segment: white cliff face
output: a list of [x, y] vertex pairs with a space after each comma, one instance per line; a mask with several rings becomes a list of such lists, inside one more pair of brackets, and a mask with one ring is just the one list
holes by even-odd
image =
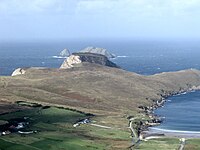
[[65, 60], [61, 66], [60, 68], [63, 69], [72, 68], [73, 66], [73, 65], [82, 63], [82, 62], [79, 56], [73, 55], [70, 56], [66, 58], [68, 59], [65, 59]]
[[24, 70], [25, 69], [19, 68], [17, 69], [13, 72], [11, 76], [15, 76], [25, 74], [26, 71]]

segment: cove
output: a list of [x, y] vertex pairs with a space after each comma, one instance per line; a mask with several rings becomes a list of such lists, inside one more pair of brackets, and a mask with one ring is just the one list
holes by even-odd
[[153, 127], [153, 129], [169, 132], [192, 133], [200, 133], [200, 91], [193, 91], [189, 93], [186, 93], [174, 96], [168, 98], [167, 101], [164, 105], [164, 107], [159, 108], [153, 112], [155, 113], [155, 114], [159, 116], [164, 117], [164, 120], [162, 124], [156, 127]]

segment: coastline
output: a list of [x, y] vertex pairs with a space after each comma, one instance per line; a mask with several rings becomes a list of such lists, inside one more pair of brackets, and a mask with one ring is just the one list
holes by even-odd
[[162, 129], [151, 127], [150, 127], [148, 131], [146, 131], [149, 135], [158, 134], [164, 134], [165, 137], [171, 137], [186, 138], [200, 138], [200, 131], [184, 131], [174, 130]]
[[[171, 97], [172, 96], [184, 95], [191, 92], [200, 91], [200, 86], [195, 87], [195, 85], [187, 90], [182, 90], [178, 92], [173, 92], [170, 94], [169, 94], [162, 96], [162, 99], [160, 103], [157, 102], [160, 100], [156, 100], [158, 101], [152, 106], [149, 106], [150, 110], [147, 109], [147, 114], [151, 120], [152, 121], [153, 119], [153, 123], [144, 125], [141, 126], [141, 133], [139, 136], [140, 140], [142, 140], [150, 137], [154, 137], [158, 135], [159, 136], [169, 137], [186, 138], [200, 138], [200, 131], [182, 131], [176, 130], [164, 129], [156, 128], [156, 126], [159, 126], [163, 122], [162, 118], [165, 116], [160, 116], [158, 117], [155, 113], [154, 115], [154, 110], [159, 109], [157, 108], [163, 107], [166, 102], [167, 102], [167, 98]], [[145, 127], [142, 127], [143, 126]]]

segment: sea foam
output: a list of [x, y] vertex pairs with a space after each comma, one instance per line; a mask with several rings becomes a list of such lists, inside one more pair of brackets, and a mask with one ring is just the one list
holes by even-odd
[[60, 59], [64, 59], [68, 57], [56, 56], [52, 56], [52, 58]]

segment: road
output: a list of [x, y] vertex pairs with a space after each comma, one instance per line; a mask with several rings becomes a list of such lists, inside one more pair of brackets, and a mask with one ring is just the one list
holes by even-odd
[[102, 128], [111, 129], [112, 127], [105, 126], [96, 124], [91, 123], [90, 125]]
[[184, 138], [182, 138], [180, 139], [181, 143], [178, 150], [184, 150], [184, 148], [186, 143], [186, 139]]

